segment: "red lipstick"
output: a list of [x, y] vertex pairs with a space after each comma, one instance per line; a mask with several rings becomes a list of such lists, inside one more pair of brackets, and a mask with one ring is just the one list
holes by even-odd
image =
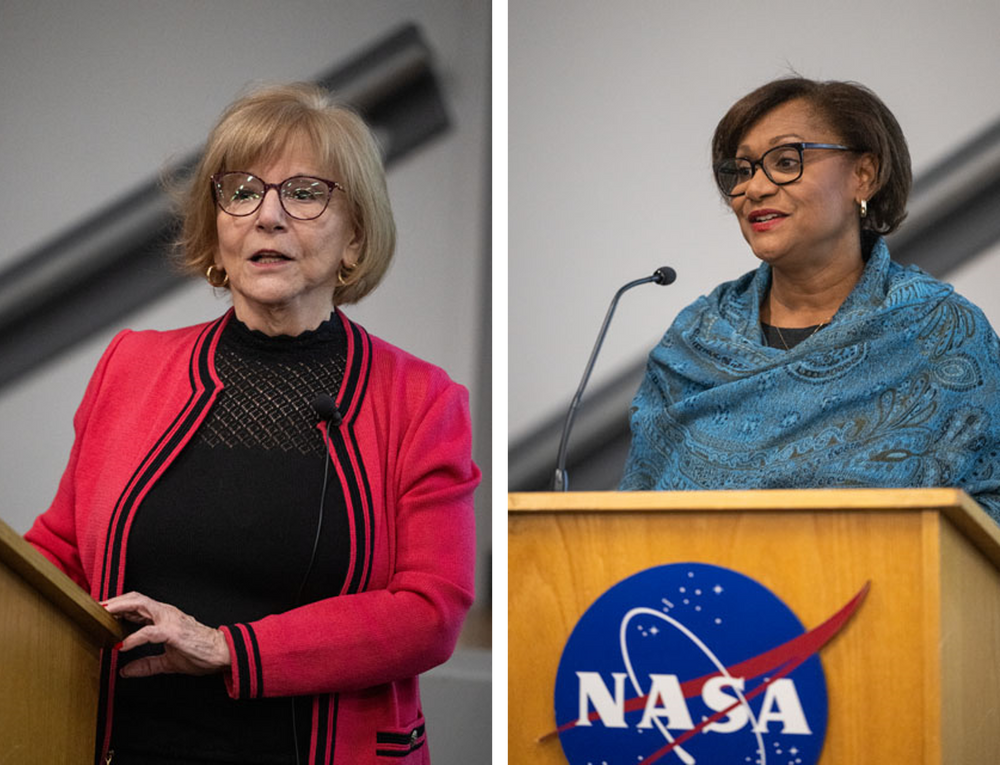
[[746, 216], [753, 230], [760, 232], [769, 230], [779, 225], [788, 216], [779, 210], [771, 209], [760, 209], [753, 211]]

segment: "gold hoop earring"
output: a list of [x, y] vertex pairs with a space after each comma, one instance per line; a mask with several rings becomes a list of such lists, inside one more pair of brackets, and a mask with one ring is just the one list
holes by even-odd
[[[227, 286], [229, 282], [229, 274], [211, 264], [206, 270], [205, 275], [206, 279], [211, 286], [215, 288], [223, 288]], [[222, 276], [221, 280], [218, 278], [220, 273]]]
[[859, 203], [860, 212], [860, 216], [862, 219], [867, 217], [868, 211], [868, 207], [867, 200], [862, 199]]
[[341, 263], [337, 275], [337, 281], [342, 286], [348, 286], [351, 277], [356, 266], [349, 266], [345, 263]]

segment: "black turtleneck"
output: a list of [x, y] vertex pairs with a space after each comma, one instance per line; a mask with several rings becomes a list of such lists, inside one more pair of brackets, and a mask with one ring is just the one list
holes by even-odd
[[[128, 541], [125, 588], [173, 605], [209, 626], [248, 622], [295, 607], [315, 539], [327, 454], [311, 402], [320, 393], [336, 396], [346, 366], [346, 335], [336, 314], [317, 329], [295, 337], [264, 335], [231, 318], [221, 336], [214, 364], [224, 388], [189, 444], [163, 474], [139, 507]], [[117, 679], [113, 726], [114, 764], [175, 762], [295, 763], [290, 698], [237, 701], [228, 698], [221, 676], [162, 675], [151, 678]], [[342, 491], [331, 469], [317, 557], [301, 599], [307, 602], [339, 594], [348, 569], [349, 529]], [[123, 662], [140, 656], [142, 648], [120, 656]]]

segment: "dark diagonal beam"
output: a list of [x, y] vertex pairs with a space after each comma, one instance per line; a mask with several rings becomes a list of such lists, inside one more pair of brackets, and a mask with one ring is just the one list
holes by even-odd
[[[169, 263], [168, 252], [179, 227], [168, 198], [157, 179], [151, 179], [83, 221], [23, 256], [0, 273], [0, 386], [10, 383], [89, 336], [181, 286], [183, 278]], [[316, 80], [359, 110], [380, 138], [387, 166], [448, 129], [449, 120], [433, 68], [431, 51], [416, 27], [408, 24], [387, 36], [356, 57], [319, 76]], [[200, 157], [198, 152], [171, 170], [191, 169]]]

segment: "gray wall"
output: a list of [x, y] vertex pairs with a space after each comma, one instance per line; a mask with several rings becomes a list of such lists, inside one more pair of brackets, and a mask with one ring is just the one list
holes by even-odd
[[[397, 257], [384, 283], [374, 295], [346, 312], [374, 333], [441, 366], [476, 393], [484, 374], [480, 360], [488, 266], [484, 228], [488, 220], [489, 3], [482, 0], [401, 3], [394, 0], [274, 3], [257, 0], [172, 1], [98, 0], [75, 2], [3, 0], [0, 11], [0, 172], [9, 181], [0, 212], [0, 267], [202, 144], [221, 109], [251, 82], [306, 79], [361, 50], [406, 19], [420, 24], [435, 53], [455, 129], [394, 166], [388, 180], [400, 233]], [[70, 447], [72, 416], [97, 357], [117, 326], [0, 394], [0, 492], [3, 518], [21, 532], [50, 501]], [[201, 282], [195, 282], [122, 323], [133, 328], [182, 326], [219, 315], [229, 304]], [[43, 206], [32, 189], [54, 189]]]
[[[678, 281], [668, 288], [645, 286], [623, 298], [591, 382], [591, 390], [624, 366], [643, 358], [681, 308], [719, 283], [753, 269], [757, 263], [714, 188], [709, 167], [709, 143], [716, 123], [735, 100], [764, 82], [794, 71], [812, 78], [857, 80], [874, 89], [895, 113], [908, 138], [916, 174], [1000, 117], [996, 85], [1000, 70], [1000, 4], [991, 0], [942, 4], [933, 0], [764, 3], [637, 0], [626, 2], [579, 0], [571, 5], [553, 0], [511, 0], [509, 7], [509, 357], [508, 436], [513, 442], [549, 416], [563, 414], [577, 385], [609, 301], [617, 287], [666, 263], [677, 269]], [[1000, 326], [1000, 252], [995, 252], [949, 277]]]
[[[380, 290], [347, 313], [375, 334], [441, 366], [472, 391], [477, 459], [490, 477], [488, 243], [489, 203], [490, 5], [488, 0], [293, 0], [0, 0], [0, 173], [5, 189], [0, 207], [0, 267], [200, 146], [222, 108], [251, 83], [311, 78], [370, 45], [403, 21], [417, 22], [431, 46], [454, 127], [449, 133], [393, 166], [388, 181], [400, 235], [396, 260]], [[71, 421], [89, 375], [116, 326], [0, 393], [0, 517], [21, 533], [50, 502], [73, 441]], [[436, 690], [456, 680], [444, 667], [425, 682], [432, 748], [452, 762], [482, 761], [488, 746], [490, 651], [472, 650], [458, 658], [458, 676], [468, 681], [457, 710], [454, 693]], [[132, 328], [171, 328], [213, 318], [229, 306], [202, 282], [194, 282], [121, 323]], [[489, 482], [479, 494], [479, 591], [485, 595], [490, 541]], [[451, 733], [445, 741], [430, 709], [486, 720], [487, 732]], [[35, 191], [46, 188], [45, 205]]]

